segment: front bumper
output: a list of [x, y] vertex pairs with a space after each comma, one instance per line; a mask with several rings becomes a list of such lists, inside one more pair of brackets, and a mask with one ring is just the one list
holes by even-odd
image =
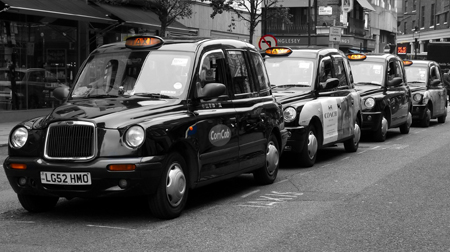
[[296, 127], [286, 127], [287, 131], [290, 133], [290, 137], [288, 139], [285, 148], [284, 146], [284, 151], [287, 152], [292, 152], [299, 153], [302, 151], [305, 144], [305, 141], [307, 141], [307, 136], [308, 132], [306, 128], [303, 126], [300, 126]]
[[[98, 158], [90, 162], [51, 162], [38, 158], [8, 157], [3, 164], [6, 175], [14, 191], [18, 194], [65, 197], [69, 198], [76, 197], [88, 198], [115, 195], [145, 195], [155, 193], [160, 180], [163, 157], [131, 158]], [[42, 184], [40, 173], [41, 171], [52, 172], [62, 172], [66, 173], [77, 172], [89, 172], [91, 177], [92, 185], [64, 185]], [[111, 164], [135, 164], [137, 168], [133, 171], [108, 171], [107, 166]], [[9, 168], [11, 163], [25, 164], [27, 169], [21, 170]], [[128, 182], [126, 188], [120, 188], [118, 185], [120, 179], [124, 179]], [[20, 178], [26, 178], [26, 184], [20, 186], [18, 182]]]
[[415, 104], [413, 104], [412, 117], [413, 120], [422, 120], [425, 116], [426, 104], [421, 105]]
[[375, 131], [378, 130], [381, 125], [382, 115], [382, 113], [380, 112], [363, 112], [363, 121], [361, 129], [362, 130], [366, 131], [367, 130]]

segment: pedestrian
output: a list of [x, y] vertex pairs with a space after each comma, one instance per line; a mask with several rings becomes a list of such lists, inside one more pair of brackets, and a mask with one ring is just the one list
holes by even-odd
[[447, 91], [448, 99], [450, 102], [450, 71], [449, 69], [447, 73], [444, 73], [443, 78], [444, 85]]

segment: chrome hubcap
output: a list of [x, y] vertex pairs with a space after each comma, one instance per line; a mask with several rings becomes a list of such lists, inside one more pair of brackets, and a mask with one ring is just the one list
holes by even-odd
[[173, 163], [169, 169], [167, 174], [166, 183], [166, 194], [169, 204], [174, 207], [178, 206], [181, 202], [184, 196], [186, 189], [186, 180], [183, 172], [179, 164], [177, 163]]
[[384, 116], [382, 119], [381, 127], [381, 131], [383, 135], [386, 135], [387, 134], [388, 126], [388, 122], [386, 118]]
[[269, 142], [266, 155], [266, 164], [269, 175], [272, 175], [275, 171], [278, 166], [279, 160], [279, 152], [277, 148], [272, 141], [270, 142]]
[[318, 142], [316, 137], [312, 131], [309, 132], [308, 143], [308, 155], [310, 159], [313, 159], [317, 152], [318, 146]]

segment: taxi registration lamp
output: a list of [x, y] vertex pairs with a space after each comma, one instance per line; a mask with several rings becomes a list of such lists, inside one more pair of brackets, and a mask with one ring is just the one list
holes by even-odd
[[266, 54], [270, 56], [286, 56], [292, 53], [292, 50], [290, 48], [284, 47], [270, 47], [272, 48], [267, 48], [265, 51]]
[[365, 60], [367, 56], [364, 54], [348, 54], [347, 56], [349, 60]]
[[128, 48], [135, 49], [139, 49], [155, 47], [162, 45], [164, 42], [162, 38], [155, 36], [134, 36], [126, 39], [126, 44], [124, 45]]
[[409, 66], [413, 64], [413, 62], [411, 61], [403, 61], [404, 66]]

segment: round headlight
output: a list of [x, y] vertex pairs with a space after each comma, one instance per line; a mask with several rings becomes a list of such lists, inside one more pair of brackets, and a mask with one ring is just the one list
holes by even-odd
[[144, 141], [145, 137], [145, 133], [143, 128], [139, 126], [132, 126], [126, 131], [125, 136], [125, 141], [128, 146], [132, 148], [136, 148], [140, 146]]
[[289, 123], [295, 120], [297, 113], [296, 109], [292, 107], [288, 107], [283, 111], [284, 121], [287, 123]]
[[370, 108], [374, 107], [375, 103], [375, 100], [372, 98], [367, 98], [364, 102], [364, 104], [366, 108]]
[[418, 93], [417, 93], [413, 95], [413, 99], [414, 101], [419, 102], [422, 100], [422, 94]]
[[11, 146], [14, 148], [22, 148], [25, 144], [28, 138], [28, 130], [24, 127], [20, 127], [16, 129], [15, 129], [11, 135], [10, 140]]

